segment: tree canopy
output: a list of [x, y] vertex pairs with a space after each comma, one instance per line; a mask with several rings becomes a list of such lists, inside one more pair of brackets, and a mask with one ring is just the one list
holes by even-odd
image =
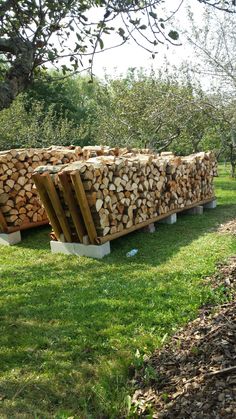
[[[117, 43], [121, 45], [131, 39], [148, 50], [154, 57], [159, 43], [168, 42], [176, 43], [178, 39], [178, 32], [171, 27], [170, 21], [172, 16], [179, 8], [184, 0], [180, 0], [179, 5], [176, 10], [167, 16], [163, 10], [164, 0], [60, 0], [56, 1], [48, 0], [1, 0], [0, 5], [0, 56], [1, 60], [0, 89], [0, 110], [9, 106], [16, 96], [28, 87], [39, 72], [39, 69], [50, 63], [56, 66], [60, 64], [61, 59], [67, 59], [60, 66], [65, 73], [69, 68], [75, 72], [82, 68], [85, 61], [92, 71], [93, 58], [96, 53], [106, 49], [104, 44], [106, 36], [115, 32], [121, 41]], [[235, 1], [194, 0], [229, 12], [235, 12]]]

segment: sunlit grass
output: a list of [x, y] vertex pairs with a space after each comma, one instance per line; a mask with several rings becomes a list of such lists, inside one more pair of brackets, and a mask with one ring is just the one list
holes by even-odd
[[[217, 262], [235, 253], [236, 241], [231, 235], [219, 235], [217, 228], [220, 224], [235, 217], [236, 211], [236, 181], [229, 178], [222, 166], [221, 177], [216, 180], [219, 207], [213, 210], [206, 210], [202, 216], [180, 216], [176, 225], [159, 225], [155, 234], [137, 232], [112, 242], [112, 254], [99, 261], [86, 258], [51, 254], [49, 250], [49, 227], [23, 233], [23, 243], [10, 248], [0, 247], [1, 262], [0, 271], [1, 280], [0, 301], [1, 330], [0, 339], [1, 374], [0, 379], [0, 417], [46, 418], [50, 417], [63, 418], [117, 418], [125, 415], [127, 410], [127, 395], [133, 391], [130, 382], [133, 372], [132, 365], [137, 363], [136, 352], [148, 354], [181, 325], [196, 315], [198, 307], [213, 295], [209, 288], [201, 285], [201, 279], [213, 273]], [[138, 248], [138, 254], [133, 258], [127, 258], [126, 253], [133, 248]]]

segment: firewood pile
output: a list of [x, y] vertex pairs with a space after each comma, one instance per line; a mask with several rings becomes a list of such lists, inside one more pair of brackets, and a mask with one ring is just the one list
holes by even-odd
[[55, 165], [61, 163], [68, 163], [79, 159], [81, 154], [81, 147], [72, 150], [64, 147], [52, 147], [47, 149], [29, 149], [11, 150], [0, 153], [0, 210], [1, 214], [0, 227], [0, 231], [18, 229], [36, 224], [48, 222], [46, 213], [40, 202], [32, 177], [32, 173], [37, 166], [46, 164]]
[[41, 203], [32, 178], [33, 171], [39, 166], [65, 164], [80, 160], [86, 160], [93, 156], [110, 155], [118, 156], [120, 153], [129, 154], [131, 150], [96, 146], [88, 146], [81, 149], [81, 147], [59, 147], [53, 146], [49, 148], [39, 149], [24, 149], [12, 150], [0, 152], [0, 232], [10, 232], [35, 226], [42, 224], [48, 223], [47, 215]]
[[177, 157], [170, 153], [164, 153], [160, 156], [152, 153], [140, 153], [136, 150], [128, 151], [121, 150], [111, 155], [98, 155], [83, 161], [65, 165], [53, 166], [42, 166], [37, 168], [33, 176], [43, 204], [46, 209], [54, 231], [54, 236], [58, 240], [83, 242], [84, 237], [88, 236], [91, 243], [102, 243], [127, 233], [173, 213], [192, 207], [198, 204], [211, 201], [214, 197], [213, 179], [217, 174], [217, 165], [213, 153], [207, 153], [203, 152], [185, 157]]

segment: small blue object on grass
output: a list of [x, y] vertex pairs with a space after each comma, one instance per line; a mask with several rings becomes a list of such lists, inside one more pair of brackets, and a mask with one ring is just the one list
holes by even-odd
[[138, 252], [138, 249], [133, 249], [126, 254], [127, 257], [131, 257], [135, 256]]

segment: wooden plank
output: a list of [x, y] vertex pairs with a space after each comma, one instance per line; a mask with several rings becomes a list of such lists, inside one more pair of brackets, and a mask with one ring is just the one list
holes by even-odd
[[87, 233], [85, 228], [84, 223], [80, 210], [79, 206], [78, 206], [74, 197], [72, 187], [70, 181], [69, 183], [68, 174], [65, 172], [59, 174], [59, 177], [63, 192], [65, 201], [67, 203], [70, 213], [72, 219], [78, 236], [80, 242], [83, 243], [83, 238]]
[[94, 223], [89, 206], [81, 179], [79, 171], [75, 171], [70, 173], [70, 175], [74, 188], [76, 195], [77, 200], [82, 214], [89, 238], [91, 243], [94, 244], [97, 242], [97, 234]]
[[41, 201], [46, 211], [53, 229], [56, 237], [59, 242], [62, 238], [62, 230], [54, 209], [52, 205], [46, 189], [44, 183], [43, 178], [39, 173], [38, 175], [37, 173], [32, 175], [32, 177], [34, 181]]
[[50, 198], [52, 206], [53, 206], [54, 210], [59, 222], [64, 235], [67, 242], [71, 243], [72, 241], [72, 236], [70, 227], [67, 219], [62, 206], [58, 195], [54, 184], [49, 173], [47, 172], [43, 174], [42, 175], [42, 179], [43, 177], [45, 187]]
[[7, 233], [8, 231], [8, 227], [5, 219], [0, 209], [0, 232]]
[[132, 226], [132, 227], [123, 230], [114, 234], [110, 234], [106, 236], [102, 237], [97, 237], [96, 241], [100, 244], [104, 244], [105, 242], [113, 240], [122, 236], [130, 233], [134, 231], [142, 228], [145, 227], [150, 224], [161, 220], [175, 213], [178, 213], [194, 207], [208, 203], [216, 199], [217, 198], [213, 197], [211, 198], [203, 201], [197, 202], [191, 205], [187, 206], [183, 208], [173, 210], [150, 219], [138, 224]]

